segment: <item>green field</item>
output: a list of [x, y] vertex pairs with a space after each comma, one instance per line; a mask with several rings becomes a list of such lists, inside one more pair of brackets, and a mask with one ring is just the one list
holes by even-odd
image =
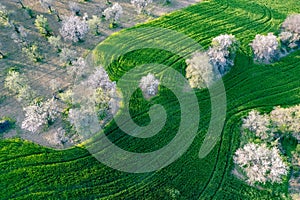
[[[259, 199], [282, 199], [287, 190], [287, 183], [270, 186], [264, 190], [251, 187], [231, 174], [233, 167], [232, 155], [239, 146], [239, 141], [241, 120], [250, 110], [255, 109], [268, 112], [276, 105], [288, 106], [300, 103], [300, 51], [294, 53], [271, 65], [258, 65], [253, 63], [249, 44], [256, 34], [264, 34], [270, 32], [277, 33], [286, 16], [292, 13], [300, 13], [300, 3], [295, 0], [257, 0], [253, 1], [239, 0], [210, 0], [170, 14], [148, 23], [132, 28], [145, 27], [162, 27], [181, 32], [197, 41], [206, 48], [210, 45], [211, 39], [221, 34], [226, 33], [235, 35], [241, 44], [234, 66], [230, 72], [223, 77], [227, 98], [227, 116], [221, 139], [207, 157], [203, 159], [198, 159], [198, 153], [207, 130], [210, 117], [210, 105], [209, 94], [207, 90], [196, 91], [199, 102], [201, 117], [199, 133], [186, 153], [176, 161], [167, 167], [154, 173], [136, 174], [126, 173], [111, 169], [100, 163], [85, 149], [78, 147], [61, 151], [49, 149], [19, 139], [5, 140], [0, 140], [0, 185], [0, 199], [14, 198], [19, 199], [138, 199]], [[176, 98], [167, 88], [162, 88], [159, 95], [150, 101], [144, 100], [140, 91], [135, 92], [130, 102], [130, 110], [133, 119], [137, 124], [142, 125], [149, 123], [148, 111], [150, 106], [157, 103], [164, 105], [168, 115], [167, 124], [160, 133], [150, 139], [138, 139], [128, 136], [120, 130], [113, 121], [107, 128], [106, 132], [111, 140], [124, 149], [139, 152], [148, 152], [159, 149], [171, 140], [176, 133], [180, 120], [180, 108]], [[185, 62], [182, 58], [169, 52], [151, 49], [132, 51], [123, 56], [109, 66], [105, 66], [112, 80], [117, 80], [127, 71], [137, 65], [153, 62], [170, 66], [180, 72], [184, 72]], [[119, 34], [126, 34], [126, 30], [108, 38], [96, 48], [94, 55], [98, 55], [96, 63], [102, 63], [103, 50], [107, 51], [114, 46], [114, 38]], [[181, 195], [174, 195], [174, 189], [179, 191]]]

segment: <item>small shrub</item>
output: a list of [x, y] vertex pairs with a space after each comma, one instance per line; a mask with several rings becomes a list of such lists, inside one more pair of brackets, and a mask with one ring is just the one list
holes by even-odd
[[22, 48], [22, 52], [26, 54], [29, 59], [34, 62], [38, 62], [42, 61], [43, 57], [40, 53], [40, 52], [39, 48], [37, 44], [31, 44]]
[[13, 118], [6, 117], [2, 117], [4, 118], [0, 118], [0, 133], [2, 133], [6, 132], [11, 129], [15, 127], [15, 120], [11, 119]]
[[49, 38], [48, 36], [48, 41], [50, 44], [51, 45], [58, 51], [56, 52], [61, 52], [62, 46], [63, 48], [63, 42], [62, 44], [61, 37], [59, 36], [54, 37], [56, 36], [50, 36]]
[[35, 25], [41, 35], [45, 37], [51, 36], [51, 29], [49, 28], [48, 19], [42, 15], [38, 15], [35, 21]]
[[100, 18], [94, 15], [93, 14], [92, 19], [89, 19], [88, 22], [89, 28], [92, 34], [97, 35], [101, 34], [99, 33], [99, 29], [101, 20]]

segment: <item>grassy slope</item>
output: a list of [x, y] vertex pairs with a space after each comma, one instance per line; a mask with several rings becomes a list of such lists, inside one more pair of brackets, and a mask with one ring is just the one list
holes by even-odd
[[[208, 95], [207, 91], [198, 91], [201, 112], [206, 114], [201, 119], [199, 134], [188, 151], [178, 160], [164, 169], [155, 173], [143, 174], [138, 175], [118, 172], [98, 163], [87, 151], [79, 148], [63, 151], [57, 151], [46, 149], [30, 143], [17, 140], [8, 140], [0, 141], [0, 163], [1, 199], [5, 199], [10, 197], [43, 199], [47, 197], [91, 198], [99, 197], [110, 199], [114, 198], [143, 199], [171, 199], [167, 189], [177, 188], [180, 192], [182, 199], [277, 199], [276, 190], [285, 190], [285, 185], [273, 187], [274, 192], [262, 191], [248, 186], [231, 175], [232, 163], [232, 154], [238, 146], [240, 119], [250, 110], [254, 108], [264, 111], [269, 111], [274, 105], [291, 105], [300, 103], [299, 92], [300, 52], [295, 53], [275, 64], [268, 66], [254, 65], [251, 60], [250, 48], [247, 46], [257, 33], [276, 32], [287, 14], [291, 12], [300, 12], [300, 4], [293, 0], [288, 0], [284, 2], [268, 0], [258, 0], [251, 2], [244, 0], [237, 0], [219, 1], [215, 0], [190, 7], [141, 26], [154, 26], [170, 28], [185, 33], [207, 48], [212, 38], [222, 33], [231, 33], [237, 36], [243, 45], [236, 61], [236, 65], [224, 79], [228, 99], [227, 106], [228, 110], [225, 128], [221, 140], [207, 158], [201, 160], [197, 157], [210, 115]], [[177, 115], [179, 108], [175, 97], [167, 90], [163, 90], [160, 96], [149, 103], [143, 100], [140, 93], [134, 94], [135, 99], [131, 104], [132, 114], [135, 121], [140, 124], [146, 124], [148, 121], [144, 114], [152, 103], [160, 102], [165, 105], [168, 113], [172, 117], [163, 132], [146, 141], [128, 137], [118, 129], [113, 123], [107, 128], [110, 138], [124, 148], [137, 151], [157, 149], [167, 143], [173, 136], [169, 130], [176, 130], [180, 119]], [[184, 64], [183, 60], [166, 52], [159, 52], [159, 59], [157, 52], [152, 50], [143, 50], [127, 54], [121, 60], [108, 67], [111, 77], [116, 80], [125, 72], [137, 64], [148, 63], [154, 60], [159, 63], [168, 64], [180, 71]], [[98, 46], [98, 50], [104, 49], [114, 44], [109, 39]]]

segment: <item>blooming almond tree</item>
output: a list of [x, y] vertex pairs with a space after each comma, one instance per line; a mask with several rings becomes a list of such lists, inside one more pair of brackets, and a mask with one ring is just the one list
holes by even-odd
[[210, 65], [209, 59], [210, 59], [207, 53], [197, 52], [195, 53], [194, 53], [191, 59], [186, 60], [187, 65], [186, 72], [186, 78], [188, 79], [189, 83], [192, 88], [203, 88], [207, 87], [211, 85], [215, 79], [215, 77], [213, 67], [211, 63]]
[[160, 83], [158, 79], [156, 79], [154, 75], [150, 73], [149, 72], [147, 76], [143, 76], [140, 81], [139, 86], [141, 90], [142, 90], [145, 97], [145, 98], [149, 98], [154, 96], [156, 95], [158, 91], [158, 87]]
[[19, 72], [12, 70], [10, 71], [9, 71], [5, 79], [4, 86], [10, 90], [14, 95], [16, 95], [18, 101], [20, 101], [25, 100], [27, 103], [31, 101], [34, 97], [34, 93], [31, 89], [29, 85], [27, 84], [28, 80], [22, 75]]
[[283, 161], [279, 154], [279, 150], [275, 147], [270, 149], [264, 144], [259, 145], [253, 143], [249, 143], [240, 148], [235, 152], [234, 161], [246, 174], [248, 179], [248, 182], [253, 185], [255, 183], [261, 183], [265, 184], [266, 182], [277, 183], [282, 182], [282, 178], [287, 175], [288, 171], [288, 167]]
[[122, 14], [123, 14], [123, 10], [122, 6], [117, 3], [116, 3], [111, 7], [106, 8], [103, 12], [103, 16], [104, 15], [106, 20], [107, 20], [108, 22], [109, 20], [112, 25], [116, 24], [119, 20]]
[[69, 3], [69, 7], [72, 12], [76, 15], [80, 15], [80, 8], [78, 4], [76, 2], [70, 1]]
[[274, 33], [268, 33], [268, 35], [266, 36], [258, 34], [255, 38], [250, 45], [252, 48], [254, 55], [254, 59], [259, 62], [262, 63], [267, 63], [267, 64], [275, 60], [278, 55], [279, 45], [279, 43], [275, 35], [272, 34]]
[[283, 23], [281, 29], [282, 27], [282, 33], [280, 34], [281, 38], [282, 41], [287, 43], [290, 48], [300, 47], [300, 14], [295, 14], [288, 16], [284, 22]]
[[76, 131], [84, 138], [90, 137], [88, 136], [91, 134], [93, 134], [97, 132], [101, 129], [100, 126], [97, 115], [94, 109], [89, 107], [80, 107], [82, 108], [78, 108], [70, 109], [69, 111], [68, 118], [70, 123], [74, 126]]
[[71, 63], [73, 64], [67, 68], [67, 73], [71, 75], [74, 79], [75, 81], [77, 80], [84, 75], [87, 68], [87, 64], [85, 60], [83, 60], [85, 59], [81, 57]]
[[296, 106], [288, 108], [275, 107], [271, 113], [270, 114], [270, 115], [272, 122], [277, 130], [283, 133], [288, 133], [299, 134], [300, 130], [300, 105]]
[[60, 59], [63, 63], [65, 65], [72, 65], [74, 61], [75, 63], [77, 56], [77, 55], [76, 51], [66, 48], [62, 48], [62, 49], [59, 55]]
[[101, 88], [106, 91], [111, 90], [115, 90], [116, 88], [116, 83], [111, 81], [107, 73], [104, 69], [103, 67], [98, 67], [94, 72], [93, 74], [88, 77], [87, 81], [87, 85], [92, 88], [94, 89]]
[[225, 34], [223, 35], [218, 36], [212, 40], [212, 45], [209, 49], [208, 52], [208, 56], [209, 54], [211, 64], [213, 64], [214, 68], [218, 70], [221, 75], [223, 75], [230, 70], [230, 69], [234, 64], [234, 60], [236, 52], [238, 48], [238, 42], [235, 37], [236, 36]]
[[45, 102], [36, 103], [36, 104], [28, 106], [24, 108], [25, 114], [25, 118], [22, 124], [21, 128], [29, 131], [34, 133], [38, 132], [38, 131], [41, 127], [49, 124], [49, 122], [53, 121], [57, 118], [58, 114], [58, 106], [56, 100], [52, 99], [50, 99]]
[[87, 22], [85, 19], [81, 19], [80, 17], [71, 15], [72, 16], [66, 17], [64, 17], [62, 22], [62, 26], [59, 31], [60, 31], [60, 33], [65, 40], [69, 40], [75, 42], [82, 41], [89, 30]]
[[147, 6], [148, 5], [152, 3], [154, 1], [150, 0], [131, 0], [131, 4], [132, 4], [136, 7], [136, 11], [140, 14], [145, 11], [145, 9]]
[[254, 110], [252, 110], [244, 120], [243, 118], [243, 123], [242, 127], [245, 129], [247, 129], [252, 132], [255, 133], [256, 137], [257, 137], [263, 140], [268, 139], [273, 136], [273, 135], [270, 128], [271, 126], [270, 117], [267, 115], [261, 115], [258, 111]]

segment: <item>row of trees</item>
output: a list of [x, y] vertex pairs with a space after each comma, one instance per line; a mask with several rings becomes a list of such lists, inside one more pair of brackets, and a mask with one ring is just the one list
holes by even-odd
[[[235, 152], [234, 161], [247, 177], [250, 184], [271, 182], [272, 183], [276, 182], [280, 183], [287, 174], [288, 172], [288, 164], [283, 161], [283, 154], [286, 156], [292, 155], [296, 152], [292, 149], [297, 149], [297, 142], [292, 144], [294, 140], [300, 142], [300, 105], [287, 108], [276, 107], [268, 114], [262, 114], [255, 110], [250, 111], [246, 118], [243, 119], [241, 143], [241, 147]], [[288, 140], [288, 145], [284, 144]]]
[[118, 96], [116, 90], [116, 83], [111, 81], [110, 80], [108, 75], [103, 67], [98, 67], [95, 71], [84, 80], [77, 85], [75, 85], [72, 92], [68, 91], [70, 95], [66, 95], [64, 98], [71, 101], [72, 107], [68, 113], [68, 119], [69, 121], [76, 131], [78, 133], [83, 137], [88, 137], [91, 133], [95, 133], [99, 131], [106, 122], [111, 119], [113, 114], [116, 110], [118, 106]]
[[196, 52], [193, 54], [191, 59], [186, 60], [187, 65], [186, 72], [186, 77], [189, 81], [192, 88], [203, 88], [208, 87], [216, 80], [220, 78], [227, 73], [234, 64], [235, 55], [238, 48], [239, 44], [234, 35], [225, 34], [216, 37], [212, 41], [211, 47], [209, 48], [208, 52]]
[[300, 14], [293, 14], [295, 15], [288, 16], [281, 26], [279, 37], [275, 36], [273, 33], [269, 33], [266, 35], [262, 35], [258, 34], [255, 38], [250, 45], [252, 48], [254, 55], [254, 60], [260, 63], [265, 63], [267, 64], [277, 60], [281, 57], [286, 55], [290, 52], [300, 47], [300, 28], [299, 30], [300, 22]]

